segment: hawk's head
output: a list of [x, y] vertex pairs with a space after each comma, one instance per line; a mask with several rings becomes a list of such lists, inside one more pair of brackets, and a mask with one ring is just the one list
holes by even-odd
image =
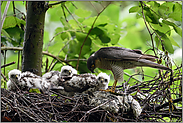
[[10, 80], [16, 82], [20, 79], [21, 71], [16, 69], [12, 69], [14, 70], [11, 70], [8, 74]]
[[96, 68], [96, 63], [95, 63], [97, 59], [97, 56], [94, 54], [96, 53], [92, 54], [88, 59], [87, 62], [87, 66], [89, 70], [93, 73], [94, 73], [94, 69]]

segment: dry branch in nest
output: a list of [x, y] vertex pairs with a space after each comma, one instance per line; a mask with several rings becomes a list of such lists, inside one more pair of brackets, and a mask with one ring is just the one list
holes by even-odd
[[[150, 81], [146, 81], [135, 85], [125, 89], [126, 94], [130, 94], [134, 96], [132, 96], [140, 105], [142, 109], [141, 115], [135, 118], [132, 106], [126, 109], [129, 111], [121, 110], [126, 106], [121, 105], [122, 103], [115, 103], [114, 105], [114, 100], [117, 102], [114, 97], [120, 96], [123, 97], [124, 90], [118, 87], [118, 94], [113, 94], [109, 93], [106, 95], [102, 95], [100, 99], [96, 94], [97, 92], [95, 92], [92, 94], [75, 94], [75, 96], [71, 97], [64, 96], [58, 93], [55, 93], [56, 95], [49, 96], [49, 94], [43, 94], [33, 93], [22, 91], [13, 92], [2, 88], [1, 91], [1, 113], [2, 121], [14, 121], [21, 122], [19, 121], [28, 122], [59, 122], [63, 121], [72, 122], [96, 122], [94, 121], [103, 122], [108, 122], [112, 121], [121, 122], [156, 122], [160, 121], [162, 122], [166, 122], [164, 118], [169, 117], [171, 121], [178, 122], [182, 122], [182, 109], [181, 105], [182, 101], [182, 73], [177, 68], [174, 72], [170, 80], [170, 76], [167, 77], [163, 75]], [[117, 107], [122, 107], [116, 112], [109, 110], [116, 104]], [[127, 103], [127, 107], [133, 104]], [[106, 92], [99, 92], [101, 94]]]

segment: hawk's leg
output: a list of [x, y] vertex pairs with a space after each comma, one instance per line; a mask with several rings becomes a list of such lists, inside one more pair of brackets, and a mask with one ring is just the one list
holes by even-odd
[[115, 89], [117, 84], [117, 80], [115, 80], [111, 89], [111, 92], [115, 92]]
[[112, 89], [108, 89], [106, 90], [100, 89], [100, 91], [110, 92], [115, 93], [116, 83], [117, 85], [117, 80], [115, 80], [112, 87], [110, 88]]

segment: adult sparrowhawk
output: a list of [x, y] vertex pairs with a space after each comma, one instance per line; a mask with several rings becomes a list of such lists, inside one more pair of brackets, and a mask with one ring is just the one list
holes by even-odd
[[151, 55], [143, 54], [142, 53], [140, 50], [131, 50], [126, 48], [116, 47], [105, 47], [100, 49], [90, 56], [87, 61], [87, 66], [89, 70], [93, 73], [95, 68], [100, 68], [104, 69], [111, 70], [114, 76], [115, 81], [110, 91], [113, 92], [115, 91], [115, 86], [116, 88], [117, 81], [123, 81], [123, 70], [126, 69], [134, 68], [140, 66], [140, 67], [144, 66], [161, 69], [167, 70], [171, 70], [171, 69], [162, 65], [155, 63], [154, 63], [156, 59], [159, 59], [156, 57]]

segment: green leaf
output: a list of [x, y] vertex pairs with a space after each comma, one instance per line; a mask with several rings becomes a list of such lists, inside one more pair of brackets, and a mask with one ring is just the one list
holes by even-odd
[[138, 12], [136, 15], [137, 20], [138, 19], [143, 17], [141, 12]]
[[172, 37], [167, 35], [167, 36], [170, 40], [172, 44], [172, 45], [176, 46], [180, 48], [180, 47], [177, 43]]
[[96, 17], [96, 16], [92, 17], [91, 17], [83, 21], [83, 24], [88, 26], [92, 26], [93, 23]]
[[175, 23], [169, 21], [163, 20], [162, 22], [173, 27], [176, 33], [180, 35], [182, 38], [182, 29], [178, 27]]
[[78, 23], [73, 19], [68, 21], [70, 22], [69, 23], [72, 28], [77, 29], [79, 28]]
[[104, 27], [98, 26], [96, 27], [91, 31], [91, 35], [95, 35], [99, 37], [99, 38], [102, 42], [103, 43], [109, 43], [111, 40], [107, 33], [107, 29]]
[[5, 30], [9, 35], [11, 37], [11, 41], [10, 44], [11, 42], [14, 46], [21, 45], [21, 42], [23, 42], [24, 36], [24, 31], [22, 31], [19, 27], [15, 26], [15, 27], [5, 29]]
[[3, 29], [11, 28], [16, 26], [17, 25], [21, 26], [19, 25], [21, 24], [25, 25], [27, 23], [23, 20], [19, 19], [18, 18], [13, 16], [8, 16], [10, 17], [6, 17], [3, 25]]
[[165, 3], [161, 4], [160, 9], [161, 7], [166, 9], [163, 10], [165, 10], [164, 13], [165, 14], [167, 15], [172, 12], [173, 4], [174, 6], [173, 2], [163, 2]]
[[149, 7], [144, 7], [145, 12], [144, 10], [146, 20], [149, 22], [156, 24], [160, 23], [159, 22], [159, 18], [161, 17], [158, 17], [153, 11], [151, 14], [151, 11]]
[[61, 33], [61, 36], [62, 40], [69, 39], [71, 38], [71, 36], [69, 32], [65, 32]]
[[170, 29], [171, 28], [167, 25], [163, 23], [158, 23], [160, 24], [151, 24], [154, 28], [154, 29], [159, 31], [163, 33], [168, 33], [170, 36], [170, 31], [171, 33]]
[[9, 42], [11, 42], [11, 38], [9, 34], [3, 29], [2, 28], [1, 32], [6, 38]]
[[129, 13], [132, 13], [137, 12], [141, 9], [140, 8], [139, 6], [134, 6], [129, 9]]
[[41, 94], [40, 90], [39, 89], [31, 88], [29, 91], [29, 92], [34, 93], [34, 92], [37, 93]]
[[173, 11], [175, 12], [182, 13], [182, 5], [176, 2], [173, 6]]
[[73, 28], [69, 25], [68, 21], [67, 23], [64, 17], [60, 17], [60, 20], [63, 25], [65, 30], [67, 30], [71, 28]]
[[88, 17], [90, 16], [92, 12], [85, 9], [85, 10], [80, 8], [78, 9], [76, 9], [75, 14], [79, 17], [83, 18]]
[[103, 34], [104, 35], [100, 35], [99, 38], [102, 42], [103, 43], [109, 43], [111, 40], [107, 35]]
[[97, 20], [95, 24], [95, 26], [103, 24], [109, 23], [110, 21], [109, 17], [104, 15], [100, 15]]
[[120, 3], [116, 2], [115, 4], [109, 4], [111, 5], [106, 8], [108, 9], [104, 9], [106, 10], [102, 12], [102, 14], [108, 16], [111, 22], [117, 24], [119, 22], [120, 10], [121, 10]]
[[164, 43], [165, 48], [168, 52], [173, 54], [174, 52], [174, 50], [170, 39], [169, 36], [163, 33], [158, 30], [155, 30], [161, 38], [162, 40], [163, 45]]
[[105, 32], [103, 30], [98, 27], [94, 27], [90, 33], [90, 35], [97, 35], [98, 36], [103, 34]]
[[156, 47], [161, 50], [162, 50], [161, 43], [158, 37], [156, 35], [155, 38], [154, 38], [156, 43]]
[[176, 26], [174, 28], [175, 32], [181, 36], [182, 38], [182, 29]]
[[171, 18], [175, 20], [176, 21], [182, 21], [182, 14], [178, 12], [172, 12], [174, 13], [170, 13], [169, 18]]
[[164, 41], [163, 42], [165, 46], [165, 48], [168, 52], [173, 54], [174, 52], [174, 50], [172, 44], [170, 40], [167, 36], [168, 35], [164, 35], [162, 38]]
[[[87, 35], [87, 34], [82, 33], [78, 32], [76, 32], [76, 38], [79, 42], [83, 43]], [[91, 40], [89, 36], [88, 36], [85, 42], [85, 46], [86, 45], [90, 46], [92, 41]]]
[[120, 38], [120, 35], [118, 34], [112, 34], [110, 35], [111, 41], [112, 46], [113, 45], [117, 44]]
[[[55, 33], [56, 31], [55, 35], [56, 34], [61, 33], [59, 35], [62, 40], [69, 39], [71, 38], [71, 35], [69, 31], [65, 31], [64, 28], [59, 27], [55, 29]], [[58, 35], [57, 34], [57, 36], [58, 36]]]

